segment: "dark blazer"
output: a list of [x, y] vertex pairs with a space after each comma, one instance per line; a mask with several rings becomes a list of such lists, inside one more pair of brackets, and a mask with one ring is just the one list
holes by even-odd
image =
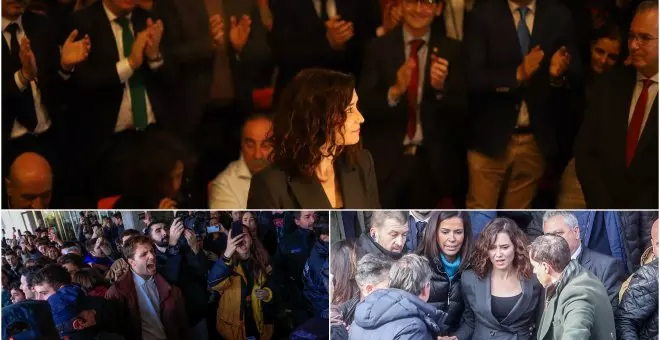
[[[319, 181], [315, 178], [292, 177], [276, 166], [272, 166], [252, 176], [247, 205], [248, 209], [328, 209], [332, 208]], [[344, 201], [343, 209], [379, 209], [380, 205], [375, 171], [372, 158], [368, 151], [363, 150], [354, 166], [349, 166], [340, 159], [336, 165], [336, 173], [338, 177]]]
[[552, 109], [552, 97], [561, 89], [550, 86], [549, 66], [552, 55], [562, 46], [566, 46], [572, 57], [564, 86], [576, 86], [582, 82], [582, 68], [573, 28], [573, 23], [569, 10], [552, 0], [537, 1], [530, 49], [539, 44], [545, 54], [539, 69], [527, 84], [519, 85], [516, 79], [516, 70], [523, 60], [512, 13], [506, 0], [491, 0], [480, 4], [472, 11], [465, 35], [468, 64], [468, 76], [470, 95], [470, 149], [480, 152], [492, 157], [503, 156], [511, 136], [514, 132], [521, 103], [524, 99], [529, 109], [530, 128], [541, 150], [546, 157], [553, 156], [557, 153], [556, 127], [557, 123], [556, 114]]
[[472, 269], [465, 271], [461, 277], [461, 286], [465, 307], [460, 329], [454, 334], [459, 340], [482, 339], [531, 340], [535, 338], [538, 317], [543, 310], [543, 297], [542, 288], [535, 277], [528, 280], [521, 280], [522, 286], [522, 296], [508, 316], [500, 323], [493, 315], [491, 309], [491, 285], [490, 272], [482, 281], [478, 278]]
[[619, 299], [618, 300], [619, 293], [622, 283], [626, 278], [625, 269], [624, 271], [623, 263], [615, 258], [602, 254], [587, 248], [583, 245], [581, 253], [578, 257], [579, 264], [588, 270], [597, 277], [598, 277], [603, 284], [606, 290], [614, 311], [618, 305]]
[[[53, 124], [56, 123], [61, 106], [61, 91], [65, 82], [58, 73], [60, 60], [60, 56], [55, 27], [47, 17], [26, 10], [21, 19], [24, 32], [30, 40], [30, 44], [36, 60], [38, 75], [38, 85], [43, 103]], [[12, 65], [9, 46], [3, 36], [2, 39], [2, 125], [3, 141], [8, 140], [18, 111], [25, 110], [25, 105], [35, 106], [29, 91], [20, 92], [16, 84], [14, 76], [15, 72], [19, 70], [20, 65]]]
[[344, 51], [336, 51], [331, 48], [326, 36], [325, 24], [320, 18], [315, 10], [313, 1], [302, 0], [279, 0], [272, 1], [273, 23], [272, 40], [274, 56], [279, 69], [275, 90], [277, 98], [286, 84], [302, 69], [315, 67], [335, 70], [358, 75], [362, 60], [363, 48], [367, 41], [375, 36], [376, 29], [380, 24], [380, 12], [377, 1], [335, 0], [337, 10], [337, 14], [341, 16], [341, 20], [351, 21], [354, 26], [354, 36], [347, 43]]
[[[429, 40], [421, 105], [421, 119], [424, 139], [423, 143], [426, 148], [435, 182], [447, 194], [457, 182], [456, 178], [464, 171], [457, 160], [464, 158], [463, 131], [466, 106], [466, 96], [460, 43], [446, 37], [436, 29], [432, 28]], [[364, 131], [364, 146], [373, 153], [379, 180], [384, 180], [392, 173], [403, 154], [403, 141], [406, 134], [408, 105], [405, 95], [401, 97], [397, 106], [390, 108], [387, 97], [389, 88], [396, 83], [398, 70], [405, 61], [405, 50], [403, 34], [401, 27], [373, 41], [368, 45], [358, 89], [361, 110], [365, 118]], [[435, 48], [438, 56], [449, 61], [449, 72], [444, 91], [436, 91], [430, 84], [431, 57]]]
[[582, 187], [588, 208], [609, 209], [658, 209], [658, 101], [656, 97], [638, 143], [635, 155], [629, 168], [625, 166], [626, 142], [629, 112], [636, 80], [636, 70], [632, 68], [621, 68], [613, 70], [599, 78], [592, 89], [592, 100], [588, 101], [585, 118], [580, 130], [576, 144], [575, 155], [577, 175]]
[[[177, 95], [181, 97], [177, 103], [188, 113], [177, 119], [177, 126], [188, 134], [199, 124], [205, 107], [209, 100], [213, 63], [216, 50], [212, 46], [212, 38], [210, 34], [209, 17], [203, 0], [164, 0], [155, 2], [153, 12], [164, 21], [165, 28], [163, 42], [163, 49], [169, 62], [174, 63], [178, 80], [176, 84]], [[246, 73], [251, 70], [260, 68], [263, 64], [271, 59], [271, 52], [267, 42], [267, 31], [260, 19], [259, 9], [255, 1], [235, 0], [224, 2], [225, 37], [227, 41], [227, 50], [237, 103], [246, 112], [251, 112], [253, 82]], [[237, 19], [244, 15], [248, 15], [253, 19], [250, 36], [239, 57], [229, 42], [230, 17], [235, 15]]]
[[[117, 121], [125, 84], [121, 83], [116, 68], [116, 64], [120, 58], [110, 22], [104, 10], [102, 0], [74, 13], [72, 17], [73, 28], [78, 29], [80, 36], [89, 35], [93, 45], [87, 60], [76, 67], [74, 78], [78, 88], [76, 109], [78, 117], [77, 121], [82, 128], [77, 130], [85, 135], [88, 141], [98, 141], [112, 135]], [[169, 117], [168, 110], [170, 106], [165, 93], [165, 85], [172, 81], [172, 77], [166, 75], [168, 66], [167, 59], [157, 71], [151, 71], [146, 56], [144, 62], [140, 69], [145, 74], [145, 86], [157, 124], [167, 126]], [[147, 12], [137, 6], [133, 12], [131, 18], [135, 35], [146, 28], [146, 21], [149, 16]]]

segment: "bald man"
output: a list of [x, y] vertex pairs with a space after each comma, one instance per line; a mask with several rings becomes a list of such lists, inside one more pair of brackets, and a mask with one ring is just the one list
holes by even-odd
[[51, 200], [53, 179], [51, 167], [47, 160], [38, 154], [31, 152], [27, 152], [18, 156], [11, 165], [8, 176], [5, 181], [8, 198], [8, 208], [17, 209], [48, 209]]

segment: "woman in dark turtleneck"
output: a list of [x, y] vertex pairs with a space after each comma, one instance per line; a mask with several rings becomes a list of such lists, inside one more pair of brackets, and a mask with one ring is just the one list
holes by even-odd
[[473, 236], [470, 220], [467, 212], [449, 211], [434, 213], [425, 229], [423, 237], [417, 252], [428, 259], [432, 269], [430, 296], [428, 302], [448, 315], [444, 323], [449, 327], [443, 335], [453, 334], [458, 328], [463, 311], [463, 299], [461, 293], [460, 282], [461, 274], [469, 262], [468, 258], [472, 246]]

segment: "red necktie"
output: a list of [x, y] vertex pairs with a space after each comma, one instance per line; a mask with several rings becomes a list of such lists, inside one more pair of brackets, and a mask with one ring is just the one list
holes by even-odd
[[411, 79], [407, 90], [408, 108], [407, 135], [410, 140], [414, 138], [416, 130], [417, 120], [418, 91], [419, 79], [419, 59], [418, 54], [419, 50], [424, 43], [424, 41], [420, 39], [415, 39], [410, 42], [410, 54], [409, 58], [413, 59], [415, 63], [415, 67], [412, 71]]
[[652, 80], [648, 79], [643, 79], [643, 87], [634, 109], [633, 114], [628, 127], [627, 134], [626, 157], [626, 164], [629, 168], [635, 153], [642, 127], [644, 119], [648, 97], [648, 89], [652, 83]]

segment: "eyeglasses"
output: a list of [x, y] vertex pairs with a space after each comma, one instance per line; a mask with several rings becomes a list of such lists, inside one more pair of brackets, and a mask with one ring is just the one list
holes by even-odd
[[633, 42], [637, 40], [640, 46], [647, 46], [651, 41], [655, 40], [659, 39], [658, 38], [648, 34], [636, 34], [632, 32], [628, 34], [628, 41], [629, 43]]

